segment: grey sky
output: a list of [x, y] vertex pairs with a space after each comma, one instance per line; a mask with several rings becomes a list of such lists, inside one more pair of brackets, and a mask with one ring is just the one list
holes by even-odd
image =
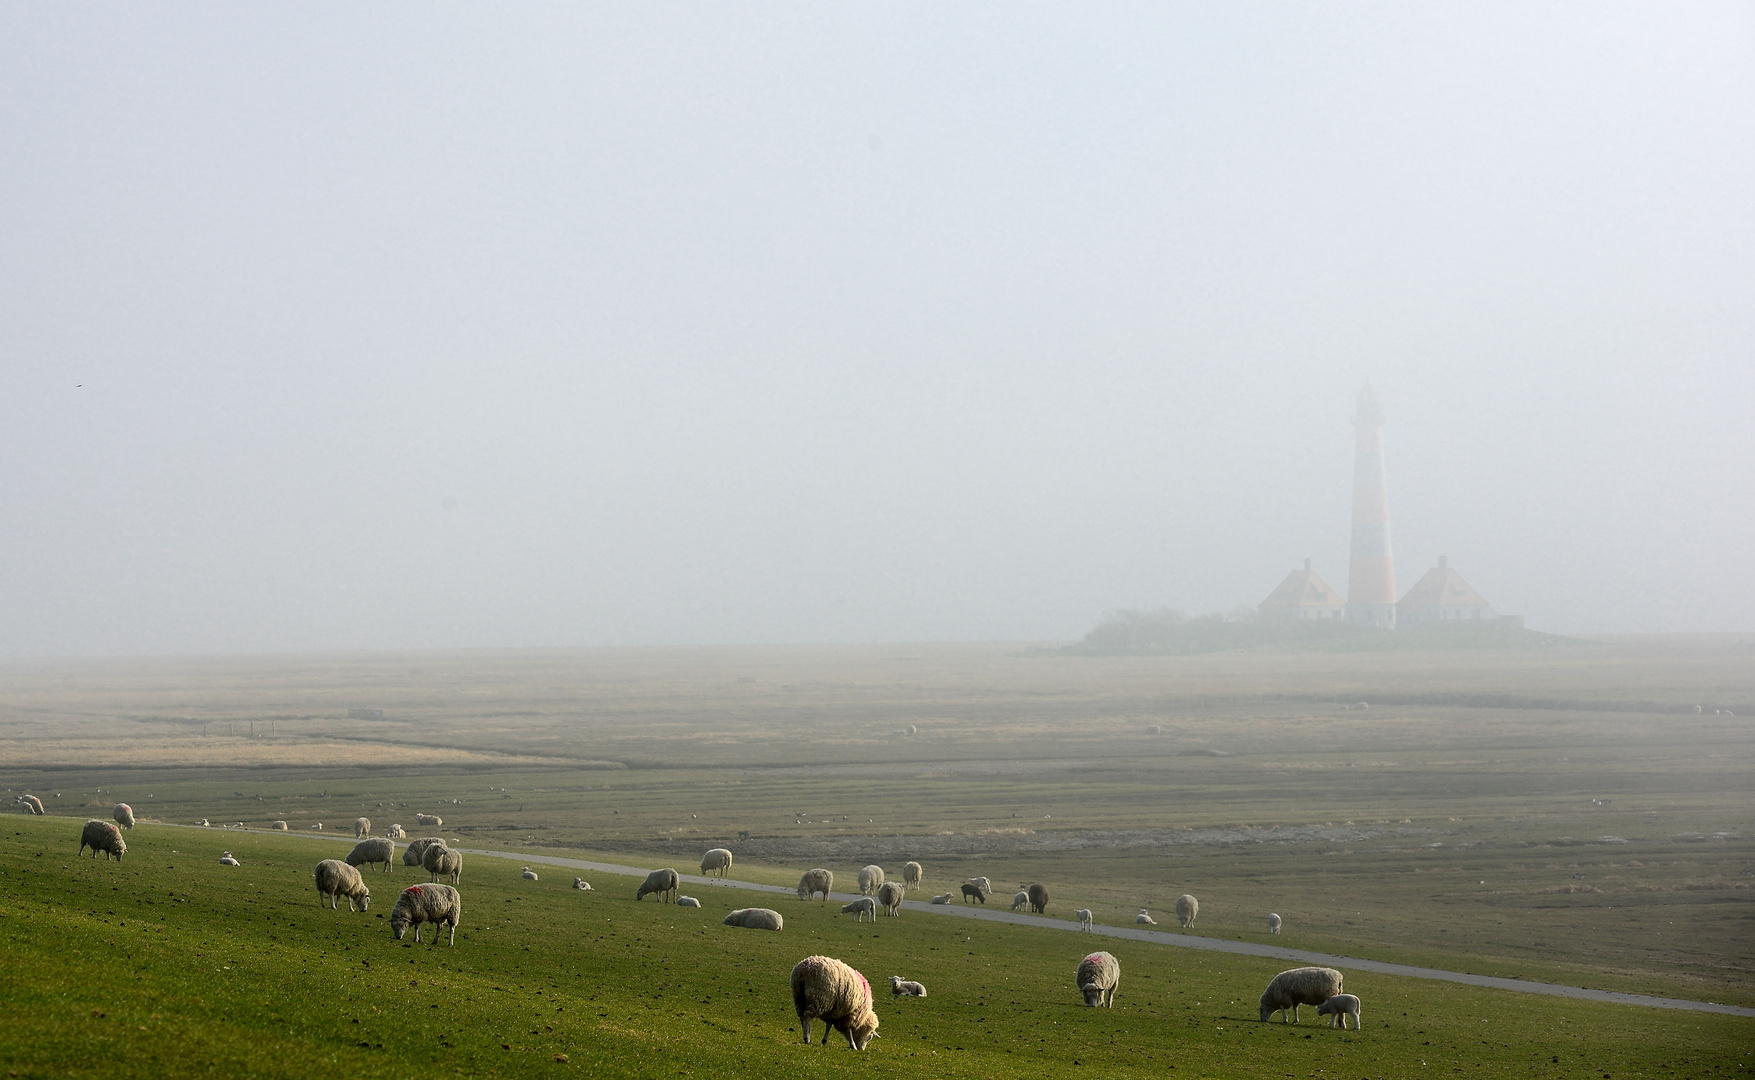
[[1498, 607], [1559, 631], [1755, 629], [1755, 8], [1748, 4], [1470, 5], [861, 6], [5, 5], [0, 22], [0, 654], [25, 655], [425, 646], [1070, 638], [1118, 605], [1221, 609], [1261, 600], [1304, 556], [1345, 589], [1353, 395], [1368, 377], [1382, 394], [1398, 581], [1404, 591], [1441, 552]]

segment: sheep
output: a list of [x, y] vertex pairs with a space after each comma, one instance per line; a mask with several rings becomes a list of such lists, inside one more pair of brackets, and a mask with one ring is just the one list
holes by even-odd
[[1112, 1008], [1114, 996], [1119, 983], [1120, 975], [1119, 961], [1111, 954], [1104, 950], [1087, 955], [1080, 961], [1075, 974], [1075, 983], [1082, 994], [1086, 1006], [1093, 1007], [1101, 1005]]
[[454, 887], [442, 884], [413, 885], [403, 890], [393, 908], [390, 921], [394, 939], [401, 941], [410, 925], [414, 927], [416, 944], [420, 942], [420, 924], [428, 922], [435, 924], [432, 944], [436, 945], [440, 930], [448, 924], [450, 931], [449, 945], [454, 947], [456, 930], [461, 917], [461, 902], [459, 893]]
[[24, 794], [19, 796], [18, 803], [23, 807], [24, 811], [35, 816], [45, 816], [45, 810], [39, 798], [31, 794]]
[[1309, 966], [1285, 970], [1276, 975], [1259, 999], [1261, 1022], [1267, 1022], [1274, 1013], [1290, 1013], [1292, 1023], [1298, 1023], [1298, 1007], [1305, 1004], [1318, 1006], [1342, 992], [1342, 972], [1332, 968]]
[[916, 861], [910, 861], [905, 864], [903, 883], [905, 888], [912, 889], [920, 887], [923, 880], [923, 869], [920, 863]]
[[813, 899], [817, 892], [822, 893], [822, 899], [825, 904], [833, 884], [833, 874], [829, 869], [816, 868], [803, 873], [796, 889], [799, 900]]
[[355, 827], [356, 839], [361, 839], [370, 837], [372, 829], [372, 825], [369, 819], [365, 817], [356, 818]]
[[1038, 914], [1045, 914], [1049, 899], [1049, 892], [1045, 885], [1038, 883], [1033, 883], [1027, 886], [1028, 899], [1033, 911]]
[[580, 878], [574, 877], [572, 888], [575, 890], [586, 891], [593, 891], [591, 885]]
[[1276, 913], [1270, 913], [1267, 921], [1270, 934], [1279, 934], [1281, 929], [1282, 923], [1281, 916]]
[[885, 874], [881, 867], [874, 865], [867, 865], [858, 872], [858, 883], [862, 895], [871, 895], [885, 880]]
[[1029, 902], [1029, 896], [1027, 891], [1020, 890], [1014, 894], [1011, 905], [1011, 910], [1014, 912], [1018, 911], [1027, 906]]
[[647, 894], [659, 894], [662, 901], [669, 901], [679, 888], [679, 876], [674, 869], [665, 868], [651, 871], [637, 891], [636, 900], [641, 900]]
[[801, 1023], [805, 1044], [810, 1045], [812, 1019], [822, 1019], [826, 1028], [821, 1044], [827, 1046], [830, 1031], [840, 1031], [847, 1037], [851, 1050], [864, 1050], [880, 1024], [872, 1006], [872, 995], [869, 982], [861, 973], [841, 961], [821, 955], [813, 955], [802, 960], [791, 970], [790, 983], [796, 1013]]
[[288, 831], [288, 823], [284, 820], [275, 820], [270, 823], [269, 828], [272, 831]]
[[928, 992], [919, 981], [904, 980], [899, 976], [891, 976], [892, 995], [897, 996], [926, 997]]
[[319, 895], [319, 905], [326, 896], [333, 911], [338, 908], [337, 899], [344, 896], [348, 899], [350, 910], [366, 911], [369, 907], [370, 893], [357, 866], [339, 860], [327, 859], [317, 863], [314, 873], [315, 887]]
[[443, 827], [443, 819], [436, 815], [431, 815], [417, 812], [416, 819], [417, 826]]
[[203, 818], [199, 820], [198, 825], [201, 827], [210, 827], [209, 819]]
[[1360, 1000], [1357, 996], [1349, 994], [1340, 994], [1328, 999], [1317, 1008], [1317, 1016], [1327, 1015], [1331, 1017], [1329, 1027], [1334, 1027], [1337, 1023], [1344, 1031], [1347, 1027], [1347, 1017], [1352, 1016], [1354, 1030], [1358, 1030], [1361, 1024], [1361, 1011]]
[[387, 836], [392, 839], [406, 839], [406, 832], [403, 826], [399, 824], [392, 824], [387, 831]]
[[886, 915], [893, 916], [898, 915], [900, 905], [905, 897], [905, 889], [900, 885], [894, 882], [885, 882], [878, 887], [876, 899], [885, 909]]
[[112, 812], [113, 819], [122, 826], [131, 830], [135, 823], [135, 816], [131, 807], [125, 803], [116, 803]]
[[1176, 901], [1176, 910], [1179, 921], [1183, 929], [1191, 926], [1195, 920], [1198, 913], [1198, 901], [1191, 894], [1182, 894]]
[[1136, 924], [1143, 925], [1156, 925], [1155, 921], [1146, 908], [1141, 908], [1136, 916]]
[[113, 823], [99, 819], [91, 819], [86, 822], [83, 828], [79, 854], [82, 855], [86, 847], [92, 847], [94, 860], [100, 851], [104, 853], [107, 861], [111, 856], [120, 862], [127, 849], [119, 828]]
[[1092, 911], [1089, 909], [1075, 909], [1075, 915], [1082, 931], [1091, 931], [1094, 918]]
[[220, 865], [235, 867], [241, 866], [241, 862], [235, 858], [232, 852], [228, 850], [223, 852], [219, 860]]
[[523, 880], [536, 881], [540, 880], [538, 874], [527, 866], [523, 866], [521, 872], [521, 877]]
[[781, 931], [784, 926], [784, 920], [780, 913], [771, 909], [759, 908], [745, 908], [731, 911], [722, 922], [723, 925], [754, 929]]
[[723, 848], [715, 848], [707, 851], [704, 855], [701, 862], [701, 874], [708, 874], [715, 873], [722, 878], [728, 875], [733, 863], [733, 854], [730, 850]]
[[320, 831], [324, 830], [324, 825], [319, 822], [310, 826], [310, 831]]
[[696, 898], [684, 895], [677, 898], [676, 903], [678, 907], [697, 908], [701, 907], [700, 901]]
[[954, 894], [948, 892], [936, 895], [930, 898], [930, 903], [936, 905], [948, 905], [954, 898]]
[[449, 876], [453, 886], [460, 883], [462, 854], [441, 844], [427, 846], [423, 854], [423, 866], [432, 876], [432, 881], [436, 883], [440, 877]]
[[356, 867], [363, 865], [374, 866], [379, 863], [383, 864], [385, 874], [393, 871], [392, 865], [395, 853], [395, 843], [387, 838], [370, 838], [359, 841], [346, 857], [345, 861], [348, 865]]
[[875, 915], [877, 903], [873, 897], [861, 897], [841, 907], [841, 914], [856, 913], [856, 922], [875, 921]]
[[426, 837], [408, 841], [405, 847], [402, 859], [404, 865], [423, 868], [425, 852], [429, 847], [438, 846], [444, 846], [444, 842], [441, 838], [433, 837]]
[[988, 878], [983, 876], [969, 879], [973, 884], [978, 886], [984, 894], [991, 895], [994, 891], [991, 883]]
[[971, 896], [984, 905], [987, 894], [975, 882], [965, 882], [961, 886], [963, 900], [966, 904]]

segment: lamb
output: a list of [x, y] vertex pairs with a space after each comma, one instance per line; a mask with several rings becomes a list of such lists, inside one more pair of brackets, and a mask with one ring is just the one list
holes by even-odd
[[527, 866], [523, 866], [521, 872], [521, 878], [524, 880], [535, 881], [539, 880], [538, 874]]
[[437, 846], [444, 846], [444, 842], [441, 838], [433, 837], [417, 838], [408, 842], [405, 847], [402, 861], [404, 865], [416, 867], [423, 867], [426, 848]]
[[443, 819], [436, 815], [431, 815], [417, 812], [416, 819], [417, 826], [443, 827]]
[[1357, 996], [1349, 994], [1339, 994], [1322, 1003], [1317, 1009], [1317, 1016], [1327, 1015], [1331, 1017], [1329, 1027], [1334, 1027], [1337, 1023], [1344, 1031], [1347, 1027], [1347, 1017], [1352, 1016], [1354, 1030], [1358, 1030], [1361, 1023], [1361, 1011], [1360, 1000]]
[[359, 817], [355, 823], [356, 839], [362, 839], [371, 836], [372, 825], [369, 819], [364, 817]]
[[395, 843], [387, 838], [372, 838], [359, 841], [346, 857], [345, 861], [348, 865], [356, 867], [363, 865], [374, 866], [379, 863], [383, 864], [385, 874], [393, 871], [392, 865], [395, 853]]
[[1136, 924], [1143, 925], [1156, 925], [1155, 921], [1149, 913], [1147, 909], [1141, 908], [1136, 916]]
[[784, 921], [780, 913], [771, 909], [759, 908], [746, 908], [734, 910], [722, 921], [722, 925], [777, 931], [783, 931]]
[[674, 869], [665, 868], [650, 872], [637, 891], [636, 900], [641, 900], [647, 894], [659, 894], [662, 901], [669, 901], [679, 888], [679, 876]]
[[827, 1046], [830, 1031], [838, 1030], [846, 1036], [851, 1049], [864, 1050], [880, 1024], [872, 1006], [872, 995], [869, 982], [862, 974], [841, 961], [821, 955], [813, 955], [802, 960], [791, 970], [790, 983], [796, 1012], [802, 1026], [805, 1044], [810, 1044], [812, 1019], [821, 1019], [827, 1028], [821, 1044]]
[[1176, 910], [1181, 926], [1186, 929], [1191, 926], [1198, 913], [1198, 901], [1191, 894], [1184, 894], [1176, 900]]
[[428, 846], [423, 853], [423, 867], [432, 874], [432, 881], [437, 882], [440, 877], [450, 876], [452, 886], [460, 883], [462, 854], [441, 844]]
[[350, 910], [366, 911], [369, 907], [370, 893], [357, 866], [338, 860], [326, 859], [317, 864], [314, 874], [315, 887], [319, 895], [319, 905], [326, 896], [333, 911], [338, 908], [337, 899], [344, 896], [348, 899]]
[[86, 822], [83, 828], [79, 854], [82, 855], [86, 847], [92, 847], [94, 860], [100, 851], [104, 853], [107, 861], [112, 857], [120, 861], [125, 853], [126, 845], [119, 828], [113, 823], [99, 819], [91, 819]]
[[111, 814], [115, 821], [122, 826], [131, 830], [135, 823], [135, 817], [132, 809], [127, 803], [116, 803]]
[[1049, 892], [1047, 888], [1039, 883], [1033, 883], [1027, 886], [1028, 899], [1033, 911], [1038, 914], [1045, 914], [1049, 899]]
[[287, 831], [289, 827], [285, 820], [275, 820], [269, 824], [269, 829], [273, 831]]
[[897, 996], [926, 997], [927, 992], [923, 985], [917, 981], [904, 980], [899, 976], [891, 976], [892, 995]]
[[1027, 891], [1020, 890], [1014, 894], [1011, 906], [1011, 910], [1015, 912], [1027, 906], [1029, 902], [1029, 896]]
[[1080, 925], [1080, 929], [1084, 931], [1089, 931], [1092, 926], [1094, 918], [1092, 911], [1089, 909], [1075, 909], [1075, 915]]
[[322, 831], [325, 826], [321, 823], [315, 823], [309, 827], [313, 831]]
[[803, 873], [797, 887], [797, 895], [800, 900], [806, 900], [814, 897], [819, 891], [825, 904], [833, 885], [833, 873], [827, 869], [816, 868]]
[[1295, 1025], [1298, 1021], [1298, 1007], [1305, 1004], [1319, 1006], [1342, 992], [1342, 973], [1333, 968], [1310, 966], [1285, 970], [1276, 975], [1260, 998], [1260, 1020], [1266, 1023], [1274, 1013], [1289, 1013]]
[[684, 895], [678, 897], [676, 903], [678, 907], [697, 908], [701, 907], [700, 901], [696, 898]]
[[900, 905], [905, 897], [905, 889], [900, 885], [894, 882], [885, 882], [878, 887], [876, 900], [885, 908], [886, 915], [893, 916], [898, 915]]
[[234, 857], [230, 850], [222, 852], [222, 855], [218, 861], [221, 865], [235, 867], [241, 866], [241, 862]]
[[948, 893], [935, 895], [930, 899], [930, 903], [936, 905], [948, 905], [954, 899], [954, 894]]
[[867, 865], [858, 872], [858, 879], [861, 895], [869, 895], [885, 882], [885, 874], [881, 867], [874, 865]]
[[906, 888], [913, 889], [921, 886], [923, 879], [923, 870], [921, 864], [916, 861], [910, 861], [905, 864], [903, 884]]
[[1280, 933], [1282, 922], [1281, 916], [1276, 913], [1271, 913], [1268, 917], [1268, 926], [1270, 934], [1276, 934]]
[[722, 878], [728, 875], [733, 863], [733, 854], [730, 850], [723, 848], [715, 848], [707, 851], [704, 855], [701, 862], [701, 873], [706, 874], [715, 873]]
[[1090, 953], [1080, 961], [1075, 974], [1075, 983], [1083, 995], [1086, 1006], [1093, 1007], [1101, 1005], [1113, 1008], [1113, 999], [1120, 980], [1120, 962], [1111, 954], [1105, 951]]
[[967, 903], [971, 896], [984, 905], [987, 894], [973, 881], [961, 884], [961, 890], [964, 902]]
[[875, 915], [877, 903], [872, 897], [861, 897], [841, 907], [841, 914], [856, 913], [856, 922], [875, 921]]
[[583, 891], [593, 891], [591, 885], [580, 878], [574, 877], [572, 889]]
[[420, 942], [420, 924], [428, 922], [436, 924], [432, 944], [436, 945], [439, 931], [448, 924], [450, 931], [449, 945], [454, 947], [456, 929], [461, 917], [461, 902], [459, 893], [454, 887], [442, 884], [413, 885], [403, 890], [393, 908], [390, 920], [392, 932], [396, 940], [402, 940], [408, 928], [412, 925], [415, 931], [415, 942]]
[[43, 805], [39, 798], [31, 794], [22, 794], [17, 800], [27, 813], [37, 816], [44, 816], [45, 812]]
[[994, 890], [988, 878], [983, 876], [969, 879], [973, 884], [978, 886], [984, 894], [991, 895]]
[[406, 832], [403, 826], [399, 824], [392, 824], [387, 831], [387, 836], [392, 839], [406, 839]]
[[198, 822], [200, 827], [210, 827], [209, 819], [203, 818]]

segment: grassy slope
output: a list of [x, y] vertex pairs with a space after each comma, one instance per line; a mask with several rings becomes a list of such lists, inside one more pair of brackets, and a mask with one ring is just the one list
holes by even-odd
[[[868, 1073], [890, 1058], [937, 1076], [1073, 1075], [1095, 1066], [1108, 1076], [1410, 1075], [1426, 1067], [1480, 1076], [1686, 1076], [1742, 1074], [1755, 1027], [1746, 1019], [1573, 1002], [1376, 976], [1349, 975], [1347, 986], [1366, 1000], [1364, 1033], [1256, 1023], [1254, 1000], [1279, 964], [1119, 942], [1103, 944], [1123, 960], [1124, 978], [1116, 1010], [1083, 1009], [1069, 983], [1086, 942], [1066, 934], [912, 915], [861, 927], [825, 908], [781, 900], [788, 927], [781, 935], [721, 927], [721, 916], [750, 897], [701, 888], [702, 911], [632, 901], [633, 881], [597, 878], [595, 893], [574, 893], [560, 872], [527, 884], [512, 861], [475, 859], [464, 868], [465, 919], [454, 949], [395, 944], [386, 926], [395, 887], [417, 880], [410, 870], [376, 880], [369, 915], [317, 907], [309, 868], [340, 845], [306, 838], [137, 827], [123, 864], [75, 859], [78, 819], [15, 817], [0, 832], [0, 931], [11, 970], [0, 1064], [17, 1076], [307, 1075], [402, 1076], [433, 1068], [473, 1075], [770, 1076], [795, 1071], [806, 1053], [822, 1074]], [[931, 998], [878, 1003], [883, 1035], [866, 1055], [800, 1046], [785, 982], [791, 964], [813, 951], [843, 957], [876, 981], [896, 972], [926, 982]], [[219, 848], [234, 849], [245, 868], [218, 867]]]

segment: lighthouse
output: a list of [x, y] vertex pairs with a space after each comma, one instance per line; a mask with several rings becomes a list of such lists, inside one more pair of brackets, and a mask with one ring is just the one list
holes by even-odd
[[1397, 605], [1382, 439], [1383, 411], [1374, 390], [1368, 383], [1358, 394], [1353, 424], [1355, 428], [1355, 453], [1350, 564], [1346, 610], [1348, 622], [1357, 626], [1395, 629]]

